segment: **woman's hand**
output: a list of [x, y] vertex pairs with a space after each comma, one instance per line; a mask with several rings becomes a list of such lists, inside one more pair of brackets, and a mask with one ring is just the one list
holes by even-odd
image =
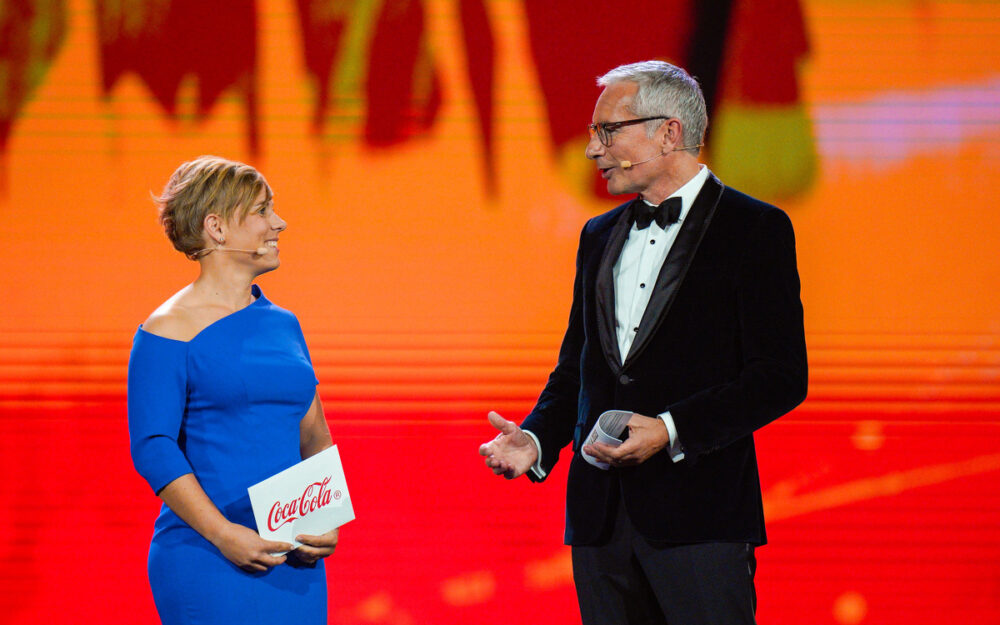
[[249, 572], [259, 572], [285, 562], [285, 556], [271, 556], [272, 553], [291, 551], [292, 547], [289, 543], [264, 540], [253, 530], [245, 526], [233, 523], [224, 517], [205, 493], [193, 473], [187, 473], [171, 482], [158, 493], [161, 498], [176, 514], [210, 542], [231, 562]]
[[270, 555], [274, 553], [291, 551], [292, 547], [290, 543], [269, 541], [262, 538], [253, 530], [245, 526], [234, 523], [230, 523], [212, 542], [228, 560], [247, 572], [256, 572], [265, 571], [269, 568], [284, 563], [286, 559], [286, 555], [276, 556]]
[[339, 538], [339, 529], [335, 529], [318, 536], [306, 535], [296, 536], [295, 540], [303, 544], [294, 551], [296, 559], [306, 564], [311, 564], [332, 554], [336, 548]]

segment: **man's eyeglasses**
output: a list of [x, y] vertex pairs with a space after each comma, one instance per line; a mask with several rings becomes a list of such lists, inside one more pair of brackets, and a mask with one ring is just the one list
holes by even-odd
[[597, 136], [600, 142], [606, 147], [611, 147], [612, 139], [612, 133], [623, 127], [649, 121], [660, 119], [671, 119], [671, 117], [665, 116], [653, 116], [629, 120], [613, 122], [605, 122], [588, 125], [590, 137]]

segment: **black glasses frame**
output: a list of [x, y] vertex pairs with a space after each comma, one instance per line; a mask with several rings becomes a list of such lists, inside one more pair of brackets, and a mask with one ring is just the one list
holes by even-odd
[[614, 122], [609, 122], [593, 123], [588, 125], [588, 130], [591, 137], [596, 135], [601, 143], [606, 147], [611, 147], [612, 139], [612, 133], [623, 127], [640, 123], [659, 119], [668, 120], [673, 118], [669, 116], [653, 116], [641, 118]]

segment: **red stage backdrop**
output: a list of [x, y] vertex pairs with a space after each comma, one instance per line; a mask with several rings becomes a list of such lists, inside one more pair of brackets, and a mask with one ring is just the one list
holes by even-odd
[[331, 624], [579, 623], [567, 549], [561, 545], [565, 466], [543, 485], [498, 480], [484, 469], [475, 449], [491, 435], [484, 416], [490, 408], [517, 420], [529, 409], [553, 365], [568, 310], [578, 232], [585, 220], [610, 206], [582, 153], [599, 74], [619, 63], [656, 57], [687, 65], [702, 79], [713, 113], [707, 161], [726, 183], [785, 207], [796, 227], [812, 371], [807, 403], [757, 435], [771, 544], [757, 553], [760, 624], [1000, 624], [1000, 215], [993, 205], [1000, 153], [1000, 2], [922, 0], [664, 0], [611, 4], [587, 0], [267, 0], [209, 3], [192, 0], [4, 0], [0, 16], [0, 294], [0, 622], [155, 623], [144, 560], [158, 501], [134, 472], [128, 456], [124, 394], [127, 354], [135, 328], [160, 302], [195, 277], [196, 266], [173, 251], [157, 226], [151, 198], [178, 163], [207, 152], [250, 162], [266, 173], [289, 229], [282, 237], [282, 268], [259, 281], [271, 300], [298, 313], [310, 345], [334, 438], [339, 443], [357, 512], [328, 568]]

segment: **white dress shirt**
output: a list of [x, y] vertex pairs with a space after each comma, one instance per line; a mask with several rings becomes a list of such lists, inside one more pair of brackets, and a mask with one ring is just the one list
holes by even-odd
[[[700, 192], [709, 174], [708, 168], [702, 164], [699, 173], [668, 197], [681, 197], [682, 205], [679, 220], [663, 229], [654, 221], [645, 230], [639, 230], [634, 223], [614, 268], [616, 332], [622, 363], [626, 359], [649, 301], [651, 293], [666, 257], [675, 241], [695, 199]], [[684, 456], [673, 419], [668, 411], [658, 415], [663, 421], [668, 432], [670, 443], [668, 451], [674, 463], [682, 460]], [[651, 206], [656, 205], [643, 199]]]
[[[663, 264], [695, 199], [700, 192], [710, 172], [706, 166], [702, 165], [699, 172], [669, 197], [681, 197], [682, 205], [679, 221], [662, 229], [654, 220], [645, 230], [640, 230], [633, 224], [614, 268], [615, 311], [617, 340], [622, 363], [626, 359]], [[668, 452], [674, 462], [683, 461], [684, 455], [672, 417], [668, 411], [657, 415], [664, 421], [669, 437]], [[531, 470], [541, 479], [547, 474], [541, 468], [541, 447], [534, 433], [523, 430], [533, 441], [539, 451], [539, 457]], [[651, 206], [657, 205], [643, 199]]]

